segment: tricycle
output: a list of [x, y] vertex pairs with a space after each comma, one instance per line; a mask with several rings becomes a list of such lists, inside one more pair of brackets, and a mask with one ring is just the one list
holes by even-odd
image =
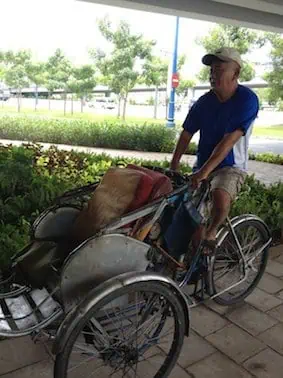
[[152, 199], [139, 208], [123, 214], [74, 247], [67, 248], [72, 226], [91, 196], [99, 186], [98, 182], [67, 192], [55, 200], [52, 206], [41, 213], [32, 226], [30, 244], [12, 258], [11, 266], [3, 272], [0, 287], [0, 337], [15, 337], [29, 335], [35, 340], [43, 334], [52, 340], [52, 351], [55, 357], [54, 378], [91, 377], [165, 377], [169, 376], [179, 356], [185, 336], [189, 336], [190, 320], [190, 308], [208, 300], [213, 300], [222, 305], [229, 305], [242, 300], [251, 293], [259, 281], [266, 266], [271, 238], [267, 225], [257, 216], [248, 214], [228, 219], [217, 234], [217, 248], [208, 254], [201, 242], [195, 249], [192, 242], [193, 231], [200, 225], [210, 220], [203, 217], [203, 209], [210, 201], [209, 182], [205, 182], [194, 192], [190, 186], [190, 177], [156, 167], [146, 167], [170, 180], [173, 189], [168, 193]]

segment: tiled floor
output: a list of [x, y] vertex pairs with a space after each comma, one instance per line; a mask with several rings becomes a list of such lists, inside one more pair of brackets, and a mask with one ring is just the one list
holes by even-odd
[[[177, 364], [170, 376], [177, 378], [282, 378], [283, 372], [283, 245], [271, 250], [271, 256], [266, 273], [257, 288], [243, 304], [228, 308], [222, 307], [212, 302], [200, 306], [192, 310], [191, 336], [186, 338]], [[0, 341], [0, 376], [7, 378], [52, 378], [53, 361], [42, 345], [34, 345], [28, 337], [19, 339], [7, 340]], [[147, 370], [147, 378], [151, 376]]]

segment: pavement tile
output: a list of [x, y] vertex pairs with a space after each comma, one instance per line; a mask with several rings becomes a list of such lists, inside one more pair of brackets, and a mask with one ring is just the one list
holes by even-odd
[[213, 346], [204, 339], [196, 334], [195, 332], [191, 331], [189, 337], [184, 339], [184, 343], [178, 360], [178, 364], [184, 368], [186, 368], [190, 365], [198, 361], [199, 361], [215, 352], [217, 350]]
[[271, 349], [267, 348], [255, 356], [245, 362], [243, 365], [246, 369], [252, 373], [254, 377], [261, 378], [282, 378], [283, 364], [283, 357]]
[[217, 352], [199, 362], [194, 364], [187, 369], [192, 375], [195, 378], [225, 378], [229, 377], [230, 378], [252, 378], [252, 375], [248, 373], [245, 369], [241, 367], [232, 361], [220, 352]]
[[191, 313], [192, 315], [191, 326], [196, 332], [202, 336], [206, 336], [222, 328], [229, 322], [216, 313], [212, 311], [203, 305], [200, 305], [194, 308], [193, 308]]
[[269, 260], [267, 265], [266, 268], [266, 272], [276, 277], [282, 277], [283, 275], [283, 264], [280, 263], [274, 260]]
[[206, 307], [221, 315], [225, 315], [225, 316], [230, 313], [234, 310], [241, 307], [245, 304], [244, 302], [240, 302], [240, 303], [228, 306], [224, 306], [217, 304], [215, 301], [211, 300], [210, 300], [204, 303], [205, 308]]
[[189, 372], [188, 372], [178, 365], [176, 365], [173, 369], [169, 377], [172, 378], [193, 378]]
[[261, 333], [275, 325], [278, 321], [265, 313], [254, 308], [247, 304], [240, 308], [235, 310], [227, 316], [229, 320], [242, 328], [254, 336], [255, 336]]
[[[157, 355], [152, 357], [149, 360], [145, 361], [139, 363], [136, 376], [139, 377], [146, 378], [150, 378], [154, 377], [161, 365], [164, 361], [164, 357], [162, 357]], [[169, 377], [172, 378], [176, 377], [181, 378], [191, 378], [190, 374], [188, 372], [178, 365], [175, 365]], [[111, 376], [109, 372], [109, 375], [101, 376], [101, 374], [93, 375], [93, 377], [102, 378], [108, 378]], [[88, 377], [83, 375], [78, 377], [77, 376], [71, 377], [69, 378], [84, 378]]]
[[[270, 248], [269, 251], [269, 258], [272, 259], [276, 259], [281, 256], [283, 256], [283, 245], [281, 244]], [[280, 261], [277, 262], [281, 263], [280, 262], [283, 264], [283, 260], [282, 258], [282, 262]]]
[[267, 312], [267, 314], [275, 318], [281, 322], [283, 322], [283, 304]]
[[260, 351], [265, 348], [265, 345], [255, 338], [240, 328], [232, 324], [227, 326], [213, 334], [206, 337], [206, 339], [214, 345], [218, 349], [237, 362], [240, 363], [247, 359], [247, 358], [251, 357]]
[[34, 344], [29, 337], [20, 337], [22, 338], [11, 339], [7, 339], [0, 342], [0, 374], [4, 374], [23, 367], [49, 358], [45, 350], [43, 345], [38, 344]]
[[266, 312], [267, 311], [282, 304], [283, 302], [282, 300], [272, 295], [267, 293], [260, 289], [256, 288], [255, 288], [252, 293], [252, 294], [247, 297], [245, 301], [250, 304], [262, 311]]
[[53, 378], [53, 361], [49, 360], [46, 360], [20, 369], [4, 375], [1, 375], [1, 378]]
[[283, 354], [283, 324], [281, 323], [280, 323], [262, 333], [257, 337], [273, 349], [277, 351], [278, 353]]
[[279, 292], [279, 291], [283, 290], [283, 280], [273, 276], [267, 273], [265, 273], [259, 282], [257, 286], [257, 287], [270, 294], [274, 294]]
[[283, 264], [283, 248], [281, 244], [280, 248], [281, 246], [282, 251], [280, 255], [273, 261], [275, 261], [281, 264]]

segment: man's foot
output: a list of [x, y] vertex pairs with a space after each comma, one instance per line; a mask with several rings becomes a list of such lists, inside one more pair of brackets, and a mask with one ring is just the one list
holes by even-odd
[[205, 255], [210, 255], [214, 253], [216, 248], [217, 248], [217, 240], [215, 239], [204, 239], [202, 242], [203, 251]]

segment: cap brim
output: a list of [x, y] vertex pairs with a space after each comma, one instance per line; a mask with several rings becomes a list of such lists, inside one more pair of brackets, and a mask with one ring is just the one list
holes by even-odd
[[217, 56], [213, 54], [207, 54], [202, 58], [202, 62], [204, 65], [211, 66], [212, 63], [216, 61], [220, 61], [224, 62], [225, 60], [220, 58]]

